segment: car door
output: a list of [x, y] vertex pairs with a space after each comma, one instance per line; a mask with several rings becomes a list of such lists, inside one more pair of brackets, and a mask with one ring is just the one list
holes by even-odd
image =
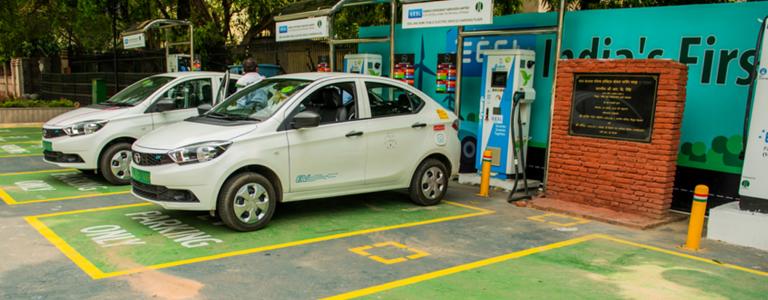
[[[364, 130], [364, 122], [360, 117], [359, 97], [355, 80], [343, 80], [325, 84], [312, 91], [286, 115], [287, 128], [286, 132], [289, 145], [290, 165], [290, 191], [295, 192], [346, 190], [363, 185], [365, 170], [366, 136]], [[292, 129], [289, 122], [297, 113], [308, 110], [316, 112], [321, 116], [320, 125], [312, 128]]]
[[156, 111], [154, 103], [148, 110], [152, 112], [153, 128], [158, 128], [173, 123], [178, 122], [198, 114], [196, 107], [204, 103], [213, 104], [214, 93], [211, 78], [207, 77], [204, 78], [197, 78], [185, 80], [177, 83], [164, 91], [155, 101], [171, 100], [175, 103], [176, 109], [164, 111]]
[[413, 93], [402, 87], [382, 81], [365, 80], [365, 91], [371, 118], [366, 124], [367, 148], [366, 158], [368, 163], [366, 168], [365, 185], [388, 185], [402, 182], [405, 177], [410, 178], [410, 171], [427, 146], [433, 143], [432, 127], [427, 120], [423, 120], [418, 113], [425, 104], [423, 100]]

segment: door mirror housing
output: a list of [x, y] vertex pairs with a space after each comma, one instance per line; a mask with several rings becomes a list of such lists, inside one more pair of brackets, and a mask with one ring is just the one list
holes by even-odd
[[211, 105], [206, 103], [207, 104], [202, 104], [197, 107], [197, 110], [199, 115], [203, 115], [204, 114], [212, 109], [212, 107]]
[[175, 102], [172, 99], [168, 98], [163, 98], [158, 100], [155, 104], [155, 111], [158, 112], [162, 112], [166, 111], [175, 110], [176, 108]]
[[315, 127], [319, 126], [321, 119], [320, 115], [318, 113], [311, 111], [304, 111], [295, 115], [292, 120], [291, 124], [292, 128], [297, 129], [304, 128]]

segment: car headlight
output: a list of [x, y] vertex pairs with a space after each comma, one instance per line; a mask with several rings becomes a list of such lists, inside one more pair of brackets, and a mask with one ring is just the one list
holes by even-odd
[[227, 142], [219, 141], [214, 141], [210, 142], [207, 142], [190, 145], [175, 149], [168, 152], [168, 154], [173, 161], [178, 164], [184, 164], [209, 161], [217, 157], [227, 150], [232, 143], [231, 141]]
[[104, 120], [94, 120], [90, 121], [86, 121], [77, 123], [63, 128], [64, 132], [69, 136], [76, 136], [90, 134], [95, 132], [99, 130], [105, 126], [108, 121]]

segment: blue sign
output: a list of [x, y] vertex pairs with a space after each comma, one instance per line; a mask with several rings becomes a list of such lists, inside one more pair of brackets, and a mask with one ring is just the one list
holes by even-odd
[[423, 14], [423, 12], [421, 8], [417, 9], [410, 9], [408, 12], [408, 18], [411, 19], [415, 19], [422, 18]]
[[279, 33], [287, 33], [288, 31], [288, 27], [285, 25], [281, 25], [283, 26], [279, 26]]

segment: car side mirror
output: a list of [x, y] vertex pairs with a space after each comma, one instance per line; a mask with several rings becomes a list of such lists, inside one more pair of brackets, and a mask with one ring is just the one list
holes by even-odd
[[202, 104], [198, 106], [197, 109], [199, 115], [203, 115], [204, 114], [212, 109], [212, 106], [209, 104]]
[[175, 110], [176, 108], [175, 101], [174, 103], [173, 99], [167, 98], [163, 98], [158, 100], [155, 104], [155, 111], [158, 112], [162, 112], [166, 111]]
[[295, 115], [292, 120], [291, 124], [292, 128], [296, 129], [312, 127], [316, 127], [319, 126], [321, 118], [319, 114], [315, 112], [311, 111], [304, 111]]

